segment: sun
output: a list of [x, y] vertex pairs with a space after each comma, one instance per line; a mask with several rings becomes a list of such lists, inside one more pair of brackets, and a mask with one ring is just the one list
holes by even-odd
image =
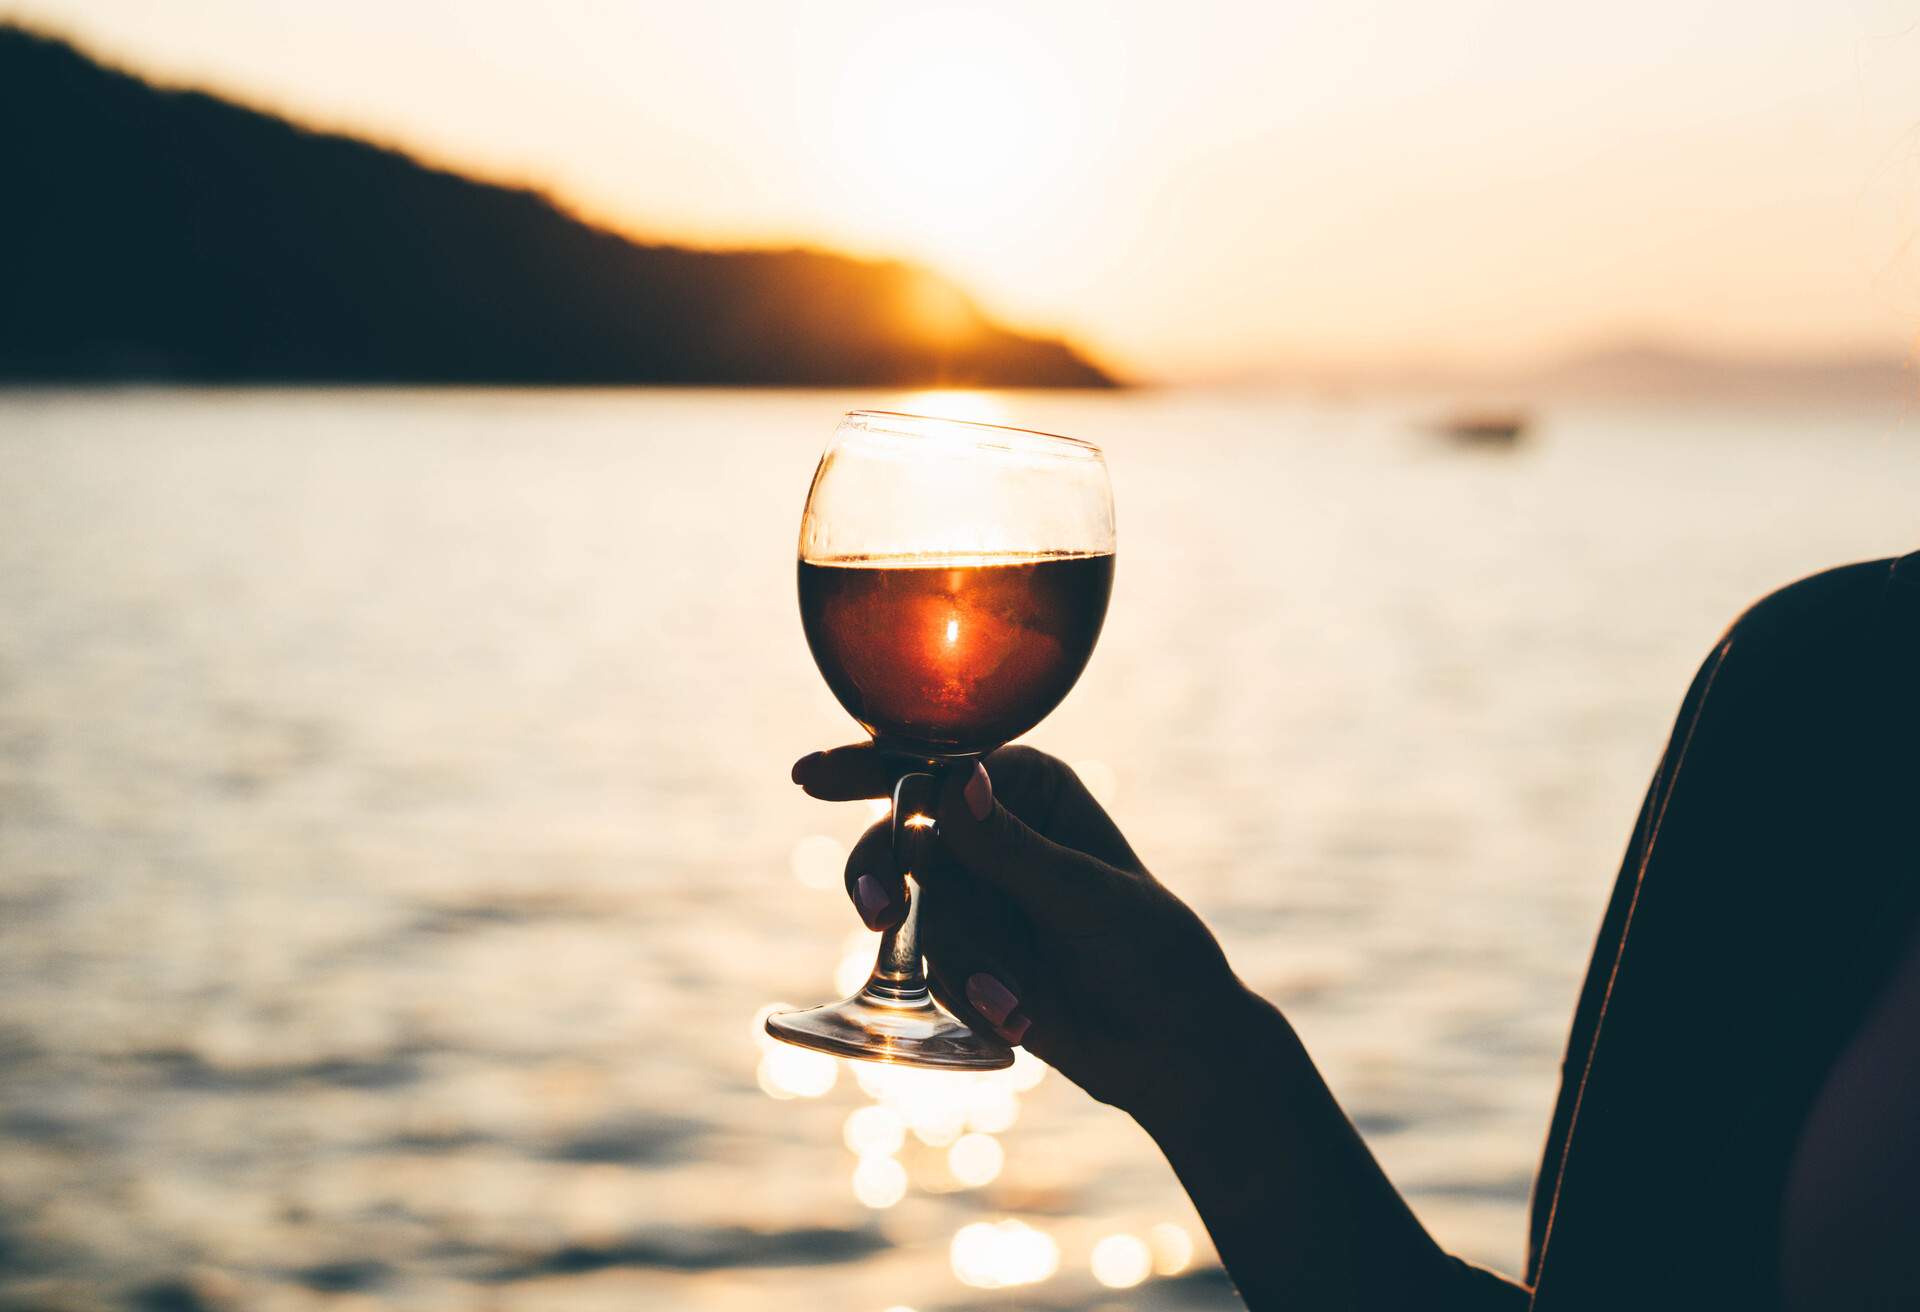
[[905, 412], [1004, 425], [1015, 418], [1004, 400], [993, 392], [971, 389], [924, 389], [901, 394], [897, 407]]
[[1050, 205], [1050, 187], [1071, 155], [1078, 125], [1069, 83], [1032, 35], [997, 17], [951, 7], [903, 13], [874, 29], [848, 53], [834, 108], [836, 152], [856, 204], [925, 245], [939, 246], [972, 241], [1013, 226]]

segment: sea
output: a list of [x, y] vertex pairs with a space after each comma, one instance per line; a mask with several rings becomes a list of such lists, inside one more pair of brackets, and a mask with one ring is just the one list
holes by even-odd
[[840, 413], [860, 406], [982, 418], [1082, 436], [1107, 450], [1119, 521], [1116, 587], [1106, 628], [1080, 686], [1028, 740], [1076, 765], [1161, 880], [1204, 915], [1244, 979], [1284, 1009], [1381, 1162], [1441, 1244], [1513, 1273], [1574, 997], [1629, 829], [1689, 677], [1728, 623], [1768, 590], [1829, 565], [1920, 549], [1920, 419], [1912, 402], [1545, 401], [1518, 445], [1462, 445], [1433, 432], [1437, 398], [1166, 389], [1116, 393], [128, 388], [0, 391], [0, 1307], [12, 1309], [837, 1309], [1208, 1309], [1238, 1306], [1198, 1218], [1145, 1134], [1031, 1059], [995, 1076], [906, 1073], [775, 1048], [758, 1035], [765, 1007], [823, 1001], [858, 977], [873, 946], [840, 891], [840, 862], [873, 810], [808, 800], [787, 779], [796, 756], [859, 736], [811, 665], [794, 606], [795, 533], [813, 466]]

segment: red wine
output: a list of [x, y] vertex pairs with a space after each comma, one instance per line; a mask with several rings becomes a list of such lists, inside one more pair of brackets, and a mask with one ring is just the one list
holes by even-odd
[[823, 675], [839, 701], [869, 732], [888, 746], [933, 757], [989, 751], [1033, 727], [1063, 699], [1083, 670], [1102, 626], [1111, 590], [1113, 555], [962, 556], [946, 562], [918, 557], [859, 557], [799, 564], [800, 607], [808, 643]]

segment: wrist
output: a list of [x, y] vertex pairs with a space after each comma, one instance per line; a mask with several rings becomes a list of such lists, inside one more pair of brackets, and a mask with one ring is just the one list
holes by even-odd
[[1284, 1095], [1305, 1055], [1287, 1020], [1271, 1004], [1233, 978], [1230, 987], [1193, 1007], [1194, 1021], [1174, 1037], [1142, 1056], [1144, 1068], [1140, 1087], [1124, 1108], [1164, 1149], [1209, 1133], [1229, 1133], [1249, 1115], [1270, 1114], [1276, 1097]]

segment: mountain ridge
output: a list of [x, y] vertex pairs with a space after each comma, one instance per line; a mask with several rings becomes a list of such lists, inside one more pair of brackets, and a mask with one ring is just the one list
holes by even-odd
[[920, 267], [798, 248], [710, 250], [639, 242], [570, 214], [539, 191], [476, 179], [347, 134], [316, 130], [201, 90], [162, 88], [94, 61], [64, 40], [0, 22], [0, 115], [15, 128], [0, 136], [0, 171], [14, 197], [0, 212], [0, 378], [18, 381], [137, 380], [1109, 387], [1115, 380], [1063, 342], [1011, 332], [990, 320], [952, 283]]

